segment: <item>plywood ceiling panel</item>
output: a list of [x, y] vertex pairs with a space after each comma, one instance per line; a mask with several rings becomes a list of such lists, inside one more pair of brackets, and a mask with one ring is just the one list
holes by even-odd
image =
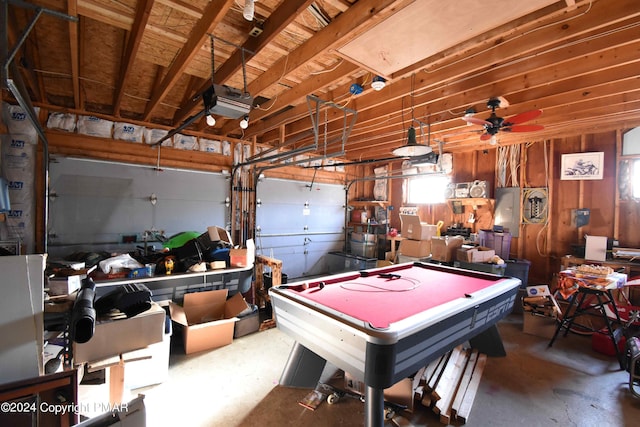
[[515, 19], [554, 3], [554, 0], [532, 0], [525, 2], [517, 2], [510, 0], [461, 0], [446, 2], [439, 0], [418, 0], [336, 50], [344, 57], [382, 76], [389, 77], [394, 73], [417, 62]]

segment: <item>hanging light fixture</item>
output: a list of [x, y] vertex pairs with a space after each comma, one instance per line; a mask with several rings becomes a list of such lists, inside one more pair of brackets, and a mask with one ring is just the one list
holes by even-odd
[[412, 124], [415, 121], [413, 103], [413, 83], [414, 75], [412, 75], [411, 92], [411, 113], [412, 117], [410, 126], [407, 133], [407, 143], [404, 145], [393, 150], [392, 152], [395, 156], [404, 157], [410, 157], [426, 155], [432, 151], [431, 147], [427, 145], [419, 144], [416, 139], [416, 131]]
[[248, 21], [253, 21], [255, 9], [254, 0], [245, 0], [245, 5], [243, 11], [243, 17]]
[[246, 114], [242, 120], [241, 120], [239, 124], [241, 129], [243, 129], [243, 130], [248, 128], [249, 120], [249, 118]]
[[215, 126], [216, 122], [216, 121], [215, 117], [211, 114], [210, 114], [206, 116], [206, 121], [207, 125], [212, 127]]

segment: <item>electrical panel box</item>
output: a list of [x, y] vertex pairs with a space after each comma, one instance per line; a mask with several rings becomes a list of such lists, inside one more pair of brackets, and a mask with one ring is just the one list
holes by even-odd
[[496, 188], [495, 193], [496, 202], [495, 203], [495, 217], [494, 224], [502, 226], [504, 228], [508, 229], [513, 237], [519, 237], [519, 230], [521, 211], [521, 187], [504, 187], [502, 188]]

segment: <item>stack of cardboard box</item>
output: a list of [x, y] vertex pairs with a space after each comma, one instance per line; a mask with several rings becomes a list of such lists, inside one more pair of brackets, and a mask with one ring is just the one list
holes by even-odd
[[399, 252], [402, 256], [417, 258], [422, 258], [430, 256], [431, 252], [431, 241], [432, 237], [436, 236], [438, 226], [429, 224], [425, 222], [421, 222], [418, 215], [406, 215], [400, 214], [401, 224], [401, 235], [403, 239], [400, 243]]

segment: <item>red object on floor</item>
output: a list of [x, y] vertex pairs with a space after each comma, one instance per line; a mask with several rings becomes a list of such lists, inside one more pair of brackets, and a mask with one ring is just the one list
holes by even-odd
[[[612, 340], [608, 333], [606, 326], [598, 332], [592, 334], [592, 349], [595, 351], [606, 355], [615, 357], [616, 355]], [[626, 342], [626, 337], [622, 336], [618, 343], [618, 348], [620, 353], [624, 355]]]

